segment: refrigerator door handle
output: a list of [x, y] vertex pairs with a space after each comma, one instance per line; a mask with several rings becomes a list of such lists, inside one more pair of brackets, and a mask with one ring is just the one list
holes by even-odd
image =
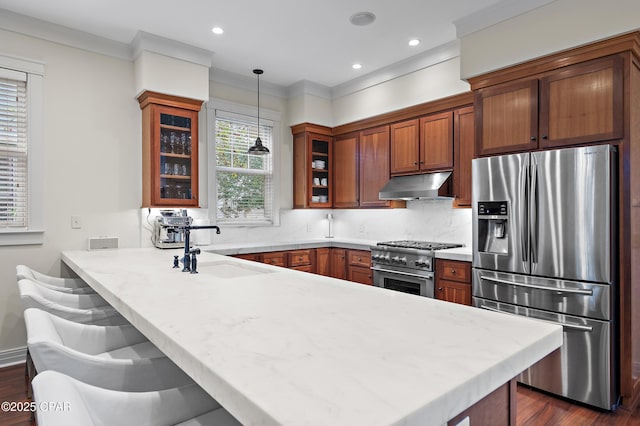
[[565, 323], [547, 320], [535, 317], [530, 317], [508, 312], [502, 311], [498, 309], [482, 305], [481, 308], [490, 311], [513, 316], [517, 316], [534, 319], [540, 321], [552, 324], [561, 326], [564, 328], [576, 330], [580, 331], [591, 332], [593, 331], [593, 327], [589, 326], [585, 326]]
[[528, 230], [522, 228], [522, 224], [528, 223], [528, 219], [529, 189], [529, 184], [528, 180], [529, 176], [528, 169], [528, 157], [527, 155], [523, 169], [526, 172], [521, 172], [520, 179], [520, 191], [524, 198], [524, 200], [519, 203], [518, 222], [520, 225], [522, 231], [522, 235], [520, 239], [522, 258], [522, 262], [528, 263], [529, 259], [529, 234]]
[[532, 161], [531, 170], [531, 188], [529, 196], [530, 198], [530, 229], [531, 251], [531, 263], [538, 263], [538, 240], [539, 236], [538, 223], [539, 208], [538, 185], [538, 165], [533, 154], [531, 157]]
[[558, 293], [565, 293], [582, 295], [589, 296], [594, 295], [592, 290], [569, 289], [554, 287], [549, 287], [532, 284], [520, 283], [480, 275], [479, 279], [497, 283], [502, 284], [533, 289], [550, 291]]

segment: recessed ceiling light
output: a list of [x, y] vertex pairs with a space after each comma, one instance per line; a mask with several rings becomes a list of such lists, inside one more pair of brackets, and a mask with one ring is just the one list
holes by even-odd
[[375, 21], [376, 17], [373, 13], [364, 11], [366, 12], [359, 12], [354, 14], [349, 18], [350, 22], [354, 25], [361, 26], [369, 25]]
[[224, 33], [224, 30], [222, 28], [218, 27], [213, 27], [212, 30], [213, 33], [219, 35]]
[[362, 67], [362, 65], [358, 63], [356, 63], [352, 65], [352, 68], [356, 70], [361, 69]]
[[412, 39], [408, 42], [409, 46], [416, 46], [420, 44], [420, 40], [418, 39]]

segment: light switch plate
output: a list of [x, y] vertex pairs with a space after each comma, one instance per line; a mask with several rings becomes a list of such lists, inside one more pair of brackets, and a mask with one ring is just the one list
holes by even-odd
[[71, 228], [74, 229], [81, 229], [82, 225], [81, 222], [81, 218], [78, 216], [71, 216]]

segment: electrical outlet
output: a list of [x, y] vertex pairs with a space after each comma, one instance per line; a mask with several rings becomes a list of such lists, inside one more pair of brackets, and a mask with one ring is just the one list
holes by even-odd
[[306, 225], [306, 232], [309, 232], [307, 233], [311, 232], [311, 225], [312, 224], [308, 223]]
[[80, 229], [82, 228], [81, 219], [79, 216], [71, 216], [71, 228], [74, 229]]

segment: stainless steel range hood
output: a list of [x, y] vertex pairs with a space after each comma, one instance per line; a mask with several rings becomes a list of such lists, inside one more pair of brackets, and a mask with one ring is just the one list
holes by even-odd
[[392, 177], [379, 192], [379, 200], [405, 200], [428, 199], [436, 199], [451, 198], [438, 195], [439, 190], [451, 174], [450, 170], [447, 172], [443, 172], [415, 175]]

